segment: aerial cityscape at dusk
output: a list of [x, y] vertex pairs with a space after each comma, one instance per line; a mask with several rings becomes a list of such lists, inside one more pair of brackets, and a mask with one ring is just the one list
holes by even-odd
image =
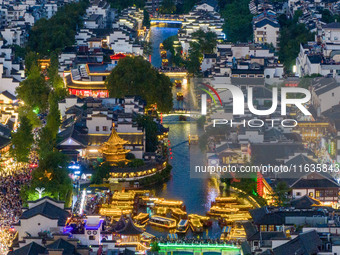
[[0, 255], [131, 255], [136, 254], [165, 255], [340, 255], [340, 1], [328, 0], [0, 0]]

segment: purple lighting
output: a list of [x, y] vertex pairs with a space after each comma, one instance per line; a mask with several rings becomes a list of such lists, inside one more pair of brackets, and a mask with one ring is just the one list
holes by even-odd
[[102, 219], [101, 218], [98, 224], [99, 225], [93, 226], [87, 226], [87, 220], [85, 220], [85, 229], [88, 230], [98, 230], [99, 229], [101, 225], [104, 220]]

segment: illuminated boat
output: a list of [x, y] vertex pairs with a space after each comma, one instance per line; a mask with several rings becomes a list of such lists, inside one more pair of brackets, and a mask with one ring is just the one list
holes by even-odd
[[192, 144], [198, 144], [199, 139], [198, 135], [190, 135], [189, 133], [188, 142], [189, 140], [189, 145]]
[[168, 208], [164, 207], [155, 207], [154, 210], [155, 214], [165, 216], [167, 214]]
[[248, 211], [253, 208], [251, 205], [241, 205], [237, 204], [239, 205], [234, 205], [231, 207], [239, 209], [239, 211]]
[[139, 203], [140, 205], [145, 206], [154, 206], [154, 202], [159, 200], [163, 200], [162, 199], [148, 196], [142, 196], [141, 198], [140, 196]]
[[152, 215], [149, 221], [149, 224], [156, 226], [170, 229], [172, 228], [176, 228], [176, 220], [157, 215]]
[[177, 101], [183, 101], [184, 98], [183, 93], [179, 92], [177, 94]]
[[203, 225], [199, 218], [193, 218], [189, 220], [191, 229], [193, 232], [198, 233], [203, 232]]
[[220, 216], [224, 214], [230, 214], [239, 212], [239, 209], [237, 208], [231, 208], [215, 206], [212, 206], [208, 212], [207, 214], [213, 216]]
[[172, 214], [171, 213], [172, 217], [178, 220], [187, 218], [187, 212], [186, 212], [179, 208], [173, 208], [172, 210], [171, 208]]
[[139, 213], [138, 215], [133, 218], [137, 224], [142, 225], [146, 224], [149, 220], [149, 214], [145, 213]]
[[162, 59], [162, 65], [163, 67], [168, 66], [168, 59]]
[[160, 206], [174, 208], [181, 208], [183, 205], [183, 201], [169, 200], [160, 199], [154, 202], [155, 206]]
[[175, 83], [174, 81], [176, 88], [181, 88], [182, 84], [181, 80], [175, 80]]
[[182, 219], [182, 221], [181, 219], [177, 226], [176, 232], [179, 233], [186, 233], [188, 231], [189, 227], [189, 221], [187, 220]]
[[216, 203], [226, 203], [230, 202], [229, 203], [233, 202], [237, 202], [237, 198], [235, 197], [216, 197], [215, 199]]
[[162, 59], [166, 59], [167, 57], [167, 51], [163, 50], [160, 52], [160, 54]]
[[196, 214], [189, 214], [188, 217], [190, 219], [199, 219], [200, 221], [203, 225], [204, 226], [210, 227], [212, 224], [212, 222], [209, 216], [203, 216]]
[[219, 224], [223, 226], [232, 225], [236, 222], [242, 221], [246, 221], [251, 219], [251, 218], [250, 214], [232, 214], [230, 215], [222, 215], [222, 216], [219, 221]]

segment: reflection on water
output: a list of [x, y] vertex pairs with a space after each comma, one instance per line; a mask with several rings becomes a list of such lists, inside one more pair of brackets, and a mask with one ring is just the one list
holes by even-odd
[[190, 178], [190, 155], [189, 150], [195, 150], [200, 153], [197, 145], [192, 145], [190, 149], [187, 140], [190, 132], [197, 132], [195, 123], [174, 121], [168, 118], [178, 118], [178, 116], [171, 116], [164, 118], [164, 125], [170, 128], [169, 137], [173, 154], [170, 163], [173, 167], [172, 172], [172, 177], [166, 184], [162, 185], [156, 189], [156, 195], [170, 199], [176, 199], [184, 201], [188, 213], [204, 214], [209, 210], [211, 203], [219, 193], [218, 184], [217, 179], [208, 179]]
[[[198, 134], [196, 123], [187, 121], [181, 122], [178, 120], [178, 116], [168, 116], [163, 118], [164, 126], [170, 128], [169, 136], [170, 144], [172, 151], [172, 158], [169, 163], [173, 166], [172, 173], [172, 178], [167, 182], [155, 188], [156, 196], [168, 199], [182, 200], [186, 207], [187, 214], [196, 213], [204, 216], [210, 208], [211, 204], [219, 194], [218, 181], [215, 179], [208, 179], [190, 178], [190, 152], [194, 157], [203, 160], [201, 153], [197, 145], [193, 145], [189, 147], [188, 140], [189, 134]], [[151, 27], [151, 33], [150, 37], [153, 45], [152, 64], [157, 67], [161, 66], [161, 58], [159, 48], [159, 44], [169, 37], [173, 35], [177, 34], [178, 28], [160, 27]], [[174, 108], [186, 108], [186, 102], [188, 99], [188, 87], [182, 86], [182, 88], [173, 88], [174, 104]], [[216, 238], [220, 236], [221, 230], [216, 221], [214, 221], [212, 227], [202, 235]], [[147, 228], [147, 232], [157, 235], [165, 235], [164, 229], [158, 229], [149, 225]], [[184, 102], [176, 102], [176, 95], [180, 90], [184, 96]], [[193, 236], [190, 230], [187, 236]], [[196, 162], [195, 163], [200, 164], [203, 162]]]
[[150, 28], [151, 32], [150, 36], [152, 44], [153, 50], [151, 60], [152, 65], [156, 67], [160, 67], [162, 62], [160, 54], [159, 46], [165, 39], [169, 37], [177, 34], [179, 28], [165, 27], [156, 27], [154, 26]]

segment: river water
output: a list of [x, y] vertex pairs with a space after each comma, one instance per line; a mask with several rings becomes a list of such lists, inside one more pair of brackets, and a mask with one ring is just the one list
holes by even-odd
[[[211, 203], [219, 193], [217, 182], [213, 180], [206, 179], [190, 178], [190, 155], [196, 154], [196, 155], [200, 153], [198, 146], [194, 145], [189, 146], [188, 141], [189, 134], [195, 134], [199, 132], [195, 121], [179, 121], [177, 116], [168, 116], [163, 119], [164, 126], [170, 128], [169, 135], [172, 151], [172, 158], [169, 163], [173, 166], [171, 179], [166, 183], [155, 189], [157, 196], [171, 199], [182, 200], [186, 207], [187, 213], [195, 213], [203, 215], [209, 210]], [[157, 67], [161, 66], [161, 59], [159, 49], [159, 44], [169, 37], [177, 34], [178, 28], [160, 27], [151, 27], [151, 32], [150, 37], [153, 47], [152, 64]]]
[[151, 60], [152, 65], [156, 67], [160, 67], [162, 62], [162, 60], [160, 54], [159, 45], [167, 38], [177, 34], [179, 28], [173, 27], [162, 27], [152, 26], [150, 32], [150, 39], [152, 43], [152, 47], [153, 49], [152, 53]]

